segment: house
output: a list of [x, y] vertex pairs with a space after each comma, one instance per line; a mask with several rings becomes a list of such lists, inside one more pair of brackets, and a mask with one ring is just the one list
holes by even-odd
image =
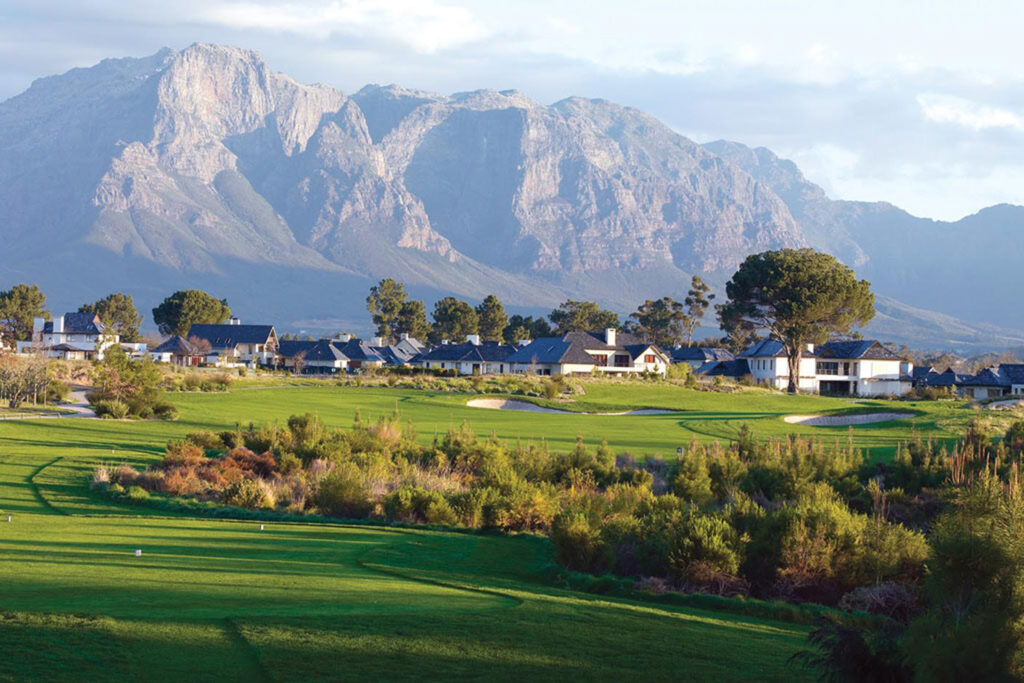
[[513, 373], [528, 373], [544, 375], [566, 375], [596, 372], [604, 374], [635, 374], [650, 372], [664, 375], [672, 359], [657, 347], [631, 334], [619, 332], [612, 327], [602, 332], [572, 332], [556, 337], [539, 338], [519, 348], [507, 360]]
[[[810, 346], [802, 353], [796, 379], [799, 391], [840, 395], [874, 396], [901, 395], [910, 391], [913, 386], [913, 364], [874, 340], [851, 340], [847, 341], [833, 341], [817, 346]], [[782, 342], [769, 338], [757, 342], [740, 354], [738, 359], [746, 362], [746, 368], [736, 365], [731, 370], [746, 369], [756, 382], [782, 390], [788, 389], [789, 380], [789, 363]], [[725, 374], [726, 368], [716, 366], [718, 374]]]
[[382, 367], [386, 362], [384, 357], [368, 343], [360, 339], [351, 337], [347, 334], [337, 339], [331, 340], [331, 344], [337, 348], [348, 360], [347, 369], [352, 370], [357, 370]]
[[405, 367], [412, 364], [412, 360], [424, 352], [427, 348], [423, 343], [407, 334], [403, 333], [396, 344], [384, 344], [382, 337], [376, 337], [371, 340], [370, 346], [376, 353], [384, 359], [385, 365], [396, 367]]
[[175, 335], [149, 351], [150, 356], [154, 362], [168, 363], [185, 367], [198, 366], [204, 362], [206, 355], [203, 349], [198, 345], [186, 339], [180, 335]]
[[718, 347], [678, 346], [668, 351], [672, 363], [688, 363], [693, 370], [697, 370], [709, 363], [715, 363], [731, 361], [735, 359], [734, 354], [726, 349]]
[[48, 357], [69, 360], [85, 360], [102, 359], [104, 350], [119, 343], [119, 336], [103, 324], [97, 315], [88, 313], [67, 313], [50, 321], [39, 318], [34, 319], [32, 336], [30, 340], [17, 342], [17, 353], [39, 352]]
[[278, 339], [273, 325], [243, 325], [236, 317], [226, 324], [193, 324], [188, 332], [187, 339], [199, 339], [210, 347], [205, 359], [206, 363], [228, 367], [268, 365], [273, 363], [278, 345]]
[[945, 389], [965, 394], [964, 384], [974, 376], [956, 373], [951, 367], [939, 374], [931, 365], [924, 367], [915, 367], [912, 373], [914, 388], [918, 389], [931, 388]]
[[478, 335], [468, 335], [466, 342], [459, 344], [443, 343], [431, 349], [424, 351], [410, 361], [412, 365], [426, 369], [445, 370], [454, 370], [463, 375], [496, 374], [510, 372], [510, 364], [506, 361], [516, 351], [515, 347], [500, 342], [482, 341]]
[[278, 345], [277, 356], [278, 364], [297, 373], [312, 374], [334, 374], [347, 371], [349, 367], [349, 359], [338, 347], [334, 345], [333, 340], [322, 339], [315, 341], [289, 340], [281, 340]]
[[963, 377], [960, 382], [961, 393], [975, 399], [997, 398], [1003, 396], [1019, 396], [1024, 395], [1024, 364], [1001, 364], [983, 370], [976, 375]]

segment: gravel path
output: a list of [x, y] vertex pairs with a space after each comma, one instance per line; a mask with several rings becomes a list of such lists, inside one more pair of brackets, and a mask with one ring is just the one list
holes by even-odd
[[27, 415], [19, 415], [0, 417], [0, 421], [15, 420], [22, 420], [81, 418], [85, 418], [96, 419], [97, 416], [89, 405], [86, 396], [86, 391], [81, 390], [71, 392], [70, 397], [71, 403], [61, 405], [60, 408], [72, 411], [74, 414], [49, 414]]
[[881, 413], [870, 413], [840, 416], [804, 415], [793, 415], [784, 417], [784, 421], [790, 424], [796, 424], [819, 427], [828, 426], [843, 426], [860, 425], [914, 418], [916, 414], [905, 412], [885, 412]]
[[675, 411], [656, 409], [645, 409], [623, 412], [584, 413], [544, 407], [525, 401], [506, 399], [473, 399], [467, 402], [468, 407], [480, 408], [496, 410], [507, 410], [527, 412], [579, 415], [622, 416], [655, 415], [670, 414]]

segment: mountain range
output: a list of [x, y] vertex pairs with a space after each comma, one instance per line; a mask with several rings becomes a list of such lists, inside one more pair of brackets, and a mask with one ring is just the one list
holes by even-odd
[[275, 322], [283, 329], [363, 331], [369, 326], [363, 302], [372, 282], [393, 276], [426, 300], [450, 294], [476, 301], [493, 292], [515, 311], [546, 311], [567, 298], [587, 298], [626, 314], [645, 298], [685, 294], [691, 274], [700, 274], [719, 289], [746, 255], [771, 248], [810, 246], [832, 253], [873, 283], [879, 314], [867, 331], [885, 339], [934, 348], [992, 348], [1024, 345], [1024, 309], [1015, 305], [1016, 267], [1021, 261], [1024, 208], [1002, 204], [950, 224], [915, 217], [890, 204], [831, 200], [794, 165], [769, 151], [723, 140], [698, 145], [641, 111], [602, 100], [569, 98], [545, 107], [514, 91], [478, 91], [445, 95], [374, 84], [348, 95], [326, 85], [304, 85], [273, 71], [251, 50], [196, 44], [180, 51], [165, 49], [145, 58], [107, 59], [95, 66], [37, 80], [23, 93], [0, 104], [0, 289], [20, 281], [38, 282], [56, 310], [71, 309], [114, 290], [131, 293], [145, 312], [176, 288], [199, 287], [226, 298], [246, 320]]

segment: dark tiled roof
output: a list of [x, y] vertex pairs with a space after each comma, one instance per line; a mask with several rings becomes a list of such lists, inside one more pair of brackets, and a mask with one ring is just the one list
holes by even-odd
[[751, 374], [749, 364], [746, 359], [741, 358], [732, 360], [718, 361], [711, 361], [702, 366], [697, 370], [698, 374], [710, 376], [714, 376], [718, 375], [737, 378]]
[[[88, 313], [66, 313], [63, 317], [63, 332], [77, 334], [92, 334], [97, 335], [102, 334], [106, 327], [99, 319], [97, 315]], [[49, 321], [44, 324], [43, 329], [44, 333], [53, 333], [53, 322]]]
[[417, 360], [423, 361], [481, 362], [506, 362], [516, 351], [515, 347], [497, 342], [485, 342], [478, 345], [470, 343], [454, 344], [441, 344], [428, 351], [423, 352]]
[[333, 345], [331, 340], [281, 340], [278, 344], [278, 354], [285, 358], [296, 358], [301, 354], [303, 361], [332, 361], [347, 360], [345, 354]]
[[518, 349], [505, 360], [518, 363], [569, 364], [596, 364], [595, 358], [586, 351], [624, 351], [630, 354], [631, 359], [635, 359], [653, 345], [632, 334], [620, 332], [616, 334], [615, 346], [606, 344], [604, 333], [580, 332], [571, 332], [559, 337], [547, 337], [539, 338], [527, 345]]
[[176, 355], [199, 355], [201, 352], [189, 341], [180, 335], [176, 335], [165, 341], [150, 351], [154, 353], [170, 353]]
[[314, 340], [290, 340], [279, 340], [277, 348], [277, 354], [285, 358], [291, 358], [300, 353], [307, 352], [318, 343]]
[[214, 348], [231, 348], [239, 344], [265, 344], [274, 333], [273, 325], [239, 325], [217, 324], [195, 324], [191, 326], [187, 338], [197, 337], [206, 341]]
[[739, 357], [748, 358], [758, 357], [765, 358], [777, 358], [786, 356], [782, 343], [774, 339], [769, 338], [758, 341], [741, 353]]
[[833, 341], [815, 347], [815, 356], [823, 358], [876, 360], [893, 360], [900, 361], [904, 359], [875, 340], [850, 340], [848, 341]]
[[698, 361], [702, 362], [717, 361], [724, 361], [733, 360], [736, 356], [726, 349], [715, 347], [683, 346], [672, 349], [670, 352], [671, 358], [676, 361]]
[[357, 338], [352, 338], [348, 342], [342, 343], [336, 340], [331, 342], [341, 353], [351, 361], [362, 362], [384, 362], [385, 360], [375, 349], [365, 342]]
[[1003, 364], [982, 370], [975, 376], [964, 376], [959, 383], [966, 386], [988, 386], [1007, 387], [1018, 384], [1024, 384], [1024, 364]]

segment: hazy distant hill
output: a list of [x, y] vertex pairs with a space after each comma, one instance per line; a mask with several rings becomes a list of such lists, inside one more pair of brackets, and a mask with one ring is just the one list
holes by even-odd
[[[206, 44], [138, 59], [117, 59], [36, 81], [26, 92], [0, 104], [0, 234], [6, 253], [0, 264], [0, 286], [19, 280], [37, 281], [48, 290], [58, 311], [119, 288], [137, 295], [147, 309], [173, 288], [201, 285], [227, 297], [241, 314], [282, 323], [328, 318], [327, 326], [365, 327], [363, 301], [368, 284], [386, 275], [403, 279], [422, 297], [450, 294], [476, 299], [492, 291], [519, 308], [549, 307], [569, 296], [592, 298], [625, 312], [647, 297], [683, 294], [692, 272], [720, 285], [747, 254], [770, 248], [808, 244], [833, 252], [872, 279], [880, 293], [916, 307], [995, 324], [1024, 326], [1024, 313], [1002, 311], [1013, 291], [1003, 291], [1021, 244], [999, 247], [1024, 216], [1020, 207], [995, 207], [952, 225], [917, 219], [889, 205], [831, 201], [784, 159], [733, 143], [695, 144], [644, 113], [601, 100], [569, 99], [544, 107], [513, 91], [479, 91], [445, 96], [393, 87], [368, 86], [350, 96], [323, 85], [305, 86], [270, 70], [253, 51]], [[878, 333], [939, 347], [964, 341], [972, 326], [929, 325], [932, 314], [892, 302], [879, 318]], [[995, 333], [988, 329], [966, 343], [984, 342]]]

